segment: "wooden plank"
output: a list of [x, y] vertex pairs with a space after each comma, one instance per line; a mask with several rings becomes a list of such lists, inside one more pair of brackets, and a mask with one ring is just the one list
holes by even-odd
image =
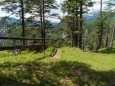
[[6, 39], [19, 40], [51, 40], [53, 39], [45, 38], [27, 38], [15, 37], [0, 37], [0, 39]]
[[[17, 45], [17, 46], [3, 46], [3, 47], [0, 47], [0, 50], [26, 49], [26, 48], [29, 48], [30, 49], [31, 48], [35, 49], [35, 48], [40, 48], [45, 45]], [[45, 46], [46, 46], [46, 45]]]
[[52, 44], [50, 43], [48, 43], [44, 45], [45, 44], [41, 44], [37, 43], [38, 44], [30, 45], [22, 45], [10, 46], [4, 46], [0, 47], [0, 50], [7, 50], [20, 49], [27, 49], [25, 48], [34, 49], [39, 49], [45, 47], [43, 46], [47, 47], [47, 46]]

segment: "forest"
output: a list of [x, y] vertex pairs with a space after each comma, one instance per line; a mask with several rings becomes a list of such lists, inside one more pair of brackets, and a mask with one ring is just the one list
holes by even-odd
[[[0, 0], [0, 9], [10, 15], [2, 17], [0, 13], [0, 74], [0, 86], [115, 86], [115, 0], [57, 0]], [[98, 10], [93, 9], [95, 6]], [[57, 18], [58, 22], [54, 21]], [[58, 2], [62, 2], [59, 4]]]

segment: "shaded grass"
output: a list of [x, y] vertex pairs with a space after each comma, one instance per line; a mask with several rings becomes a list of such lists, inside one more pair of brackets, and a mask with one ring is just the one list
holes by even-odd
[[[75, 48], [74, 48], [65, 47], [61, 48], [61, 53], [60, 58], [47, 58], [45, 59], [32, 62], [33, 59], [39, 58], [39, 54], [40, 55], [42, 54], [32, 53], [27, 53], [29, 54], [24, 53], [18, 56], [14, 57], [16, 59], [10, 60], [13, 57], [5, 57], [10, 59], [7, 60], [2, 58], [0, 58], [1, 61], [0, 66], [0, 85], [3, 86], [109, 86], [109, 85], [114, 83], [115, 81], [115, 54], [105, 54], [89, 52], [83, 52], [82, 50]], [[48, 52], [52, 51], [53, 47], [52, 50], [50, 47], [50, 49], [46, 51]], [[19, 59], [23, 58], [22, 59], [22, 60]]]
[[108, 48], [104, 49], [100, 49], [98, 52], [97, 50], [97, 53], [110, 54], [115, 54], [115, 48]]
[[[28, 85], [41, 86], [86, 86], [108, 86], [112, 83], [114, 82], [115, 78], [115, 72], [113, 71], [96, 71], [90, 68], [90, 65], [82, 63], [80, 63], [76, 61], [58, 61], [60, 62], [55, 62], [47, 63], [41, 62], [27, 63], [22, 65], [15, 66], [15, 68], [11, 66], [10, 67], [4, 66], [4, 70], [1, 70], [0, 77], [0, 84], [3, 85], [7, 85], [5, 86], [11, 85], [18, 86], [23, 85], [23, 86], [25, 85], [30, 86]], [[19, 83], [21, 84], [18, 84]]]

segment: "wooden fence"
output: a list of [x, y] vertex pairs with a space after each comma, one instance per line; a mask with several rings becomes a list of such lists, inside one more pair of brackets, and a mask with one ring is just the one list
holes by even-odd
[[25, 45], [21, 44], [19, 45], [5, 46], [0, 46], [0, 50], [6, 50], [19, 49], [23, 49], [27, 48], [32, 49], [37, 49], [47, 47], [49, 45], [53, 44], [53, 40], [52, 39], [44, 38], [26, 38], [12, 37], [0, 37], [0, 40], [19, 40], [26, 41], [27, 44], [28, 42], [27, 41], [29, 40], [38, 41], [33, 43], [34, 44], [28, 44], [30, 45], [26, 44]]

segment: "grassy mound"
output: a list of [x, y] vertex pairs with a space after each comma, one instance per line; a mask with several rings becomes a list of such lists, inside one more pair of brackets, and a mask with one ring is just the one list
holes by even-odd
[[[61, 49], [61, 53], [59, 57], [60, 58], [51, 58], [49, 57], [47, 58], [34, 61], [33, 62], [34, 59], [42, 57], [43, 55], [42, 53], [28, 52], [27, 51], [22, 53], [22, 54], [17, 56], [1, 57], [0, 60], [0, 84], [2, 86], [10, 86], [8, 85], [15, 86], [108, 86], [115, 83], [115, 54], [107, 54], [99, 53], [87, 52], [83, 52], [82, 50], [75, 48], [64, 47], [62, 48]], [[48, 48], [46, 51], [47, 54], [50, 54], [53, 50], [53, 48]]]

